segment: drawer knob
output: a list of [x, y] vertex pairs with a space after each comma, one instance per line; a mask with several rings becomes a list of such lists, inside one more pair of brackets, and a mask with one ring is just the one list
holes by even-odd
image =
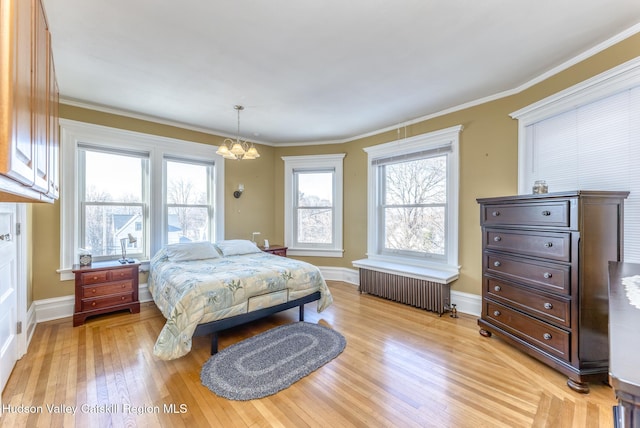
[[545, 272], [543, 276], [547, 279], [552, 278], [552, 274], [548, 272]]
[[92, 293], [96, 293], [97, 290], [94, 288], [92, 289]]
[[94, 275], [93, 280], [97, 280], [98, 278], [99, 277], [95, 276]]
[[126, 284], [122, 284], [121, 287], [121, 288], [125, 288], [126, 286]]
[[500, 311], [496, 310], [493, 312], [494, 317], [495, 315], [496, 317], [501, 315]]
[[543, 336], [544, 339], [546, 340], [550, 340], [552, 337], [552, 335], [548, 333], [544, 333]]
[[553, 243], [551, 242], [547, 242], [543, 245], [547, 248], [551, 248], [553, 245]]
[[547, 302], [545, 303], [544, 304], [544, 308], [548, 310], [550, 310], [554, 307], [553, 306], [551, 303]]
[[493, 263], [495, 267], [499, 267], [501, 266], [501, 262], [500, 261], [496, 261]]
[[498, 211], [493, 211], [492, 214], [493, 217], [496, 217], [500, 215], [500, 212]]
[[122, 295], [121, 300], [123, 300], [124, 302], [125, 298], [124, 295], [123, 297]]
[[494, 239], [495, 242], [499, 242], [503, 239], [499, 236], [495, 236]]
[[543, 211], [542, 210], [542, 215], [545, 216], [550, 216], [551, 214], [551, 212], [547, 210]]
[[92, 306], [96, 306], [96, 302], [95, 301], [91, 303]]
[[501, 287], [498, 285], [497, 284], [494, 288], [495, 291], [497, 292], [501, 291]]

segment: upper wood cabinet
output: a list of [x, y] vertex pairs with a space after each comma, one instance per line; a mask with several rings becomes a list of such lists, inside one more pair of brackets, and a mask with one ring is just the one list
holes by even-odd
[[40, 0], [0, 0], [0, 201], [16, 202], [42, 201], [51, 202], [59, 196], [59, 163], [58, 90], [51, 46], [51, 36], [49, 32], [45, 12]]

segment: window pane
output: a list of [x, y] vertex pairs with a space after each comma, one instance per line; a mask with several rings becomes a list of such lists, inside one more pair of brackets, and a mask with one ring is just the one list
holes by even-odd
[[85, 155], [85, 183], [85, 201], [89, 202], [104, 201], [133, 202], [141, 202], [143, 197], [142, 190], [143, 163], [147, 160], [136, 157], [107, 153], [86, 150]]
[[420, 252], [441, 255], [445, 255], [445, 207], [410, 207], [408, 208], [388, 208], [384, 209], [385, 223], [385, 249]]
[[208, 172], [209, 167], [204, 165], [167, 161], [167, 202], [170, 204], [207, 204], [207, 194]]
[[331, 207], [333, 203], [333, 172], [297, 172], [298, 196], [298, 207]]
[[83, 248], [89, 249], [94, 257], [121, 255], [121, 247], [120, 240], [128, 237], [128, 233], [137, 239], [136, 243], [127, 243], [127, 254], [138, 254], [142, 252], [144, 239], [142, 235], [143, 211], [141, 206], [104, 206], [87, 204], [85, 210], [84, 239]]
[[402, 205], [446, 203], [446, 156], [427, 158], [383, 166], [385, 173], [385, 184], [384, 205]]
[[327, 244], [332, 243], [332, 233], [333, 209], [297, 209], [297, 226], [297, 243], [304, 243]]
[[170, 207], [168, 210], [168, 226], [167, 235], [169, 244], [174, 243], [182, 242], [201, 241], [209, 239], [208, 220], [208, 210], [204, 207]]

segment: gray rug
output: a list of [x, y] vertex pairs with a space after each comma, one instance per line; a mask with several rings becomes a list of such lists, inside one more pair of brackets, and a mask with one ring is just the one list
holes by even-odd
[[235, 400], [249, 400], [268, 396], [288, 387], [293, 383], [317, 369], [339, 355], [346, 346], [346, 340], [342, 335], [331, 329], [320, 325], [303, 322], [297, 322], [277, 327], [226, 348], [211, 357], [203, 366], [201, 373], [201, 382], [219, 396]]

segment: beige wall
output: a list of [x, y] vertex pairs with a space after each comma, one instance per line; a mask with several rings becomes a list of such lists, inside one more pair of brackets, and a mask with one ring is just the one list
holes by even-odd
[[[517, 122], [509, 117], [510, 113], [633, 58], [640, 56], [640, 35], [636, 35], [567, 70], [515, 95], [449, 114], [407, 127], [407, 137], [460, 124], [464, 126], [460, 140], [460, 251], [461, 277], [453, 286], [454, 290], [477, 294], [481, 294], [481, 237], [479, 225], [479, 210], [475, 198], [513, 194], [517, 192]], [[366, 154], [362, 148], [395, 140], [398, 133], [392, 131], [386, 133], [342, 144], [275, 148], [260, 145], [261, 158], [255, 161], [225, 161], [225, 221], [227, 238], [249, 238], [252, 231], [261, 231], [260, 239], [268, 239], [274, 243], [283, 242], [283, 156], [330, 153], [346, 153], [344, 164], [344, 243], [345, 253], [343, 258], [303, 258], [317, 265], [352, 268], [351, 262], [366, 255]], [[56, 270], [59, 264], [59, 203], [51, 205], [35, 205], [33, 212], [33, 299], [37, 300], [73, 294], [73, 283], [60, 283]], [[61, 117], [209, 144], [219, 144], [219, 137], [163, 125], [66, 106], [61, 107]], [[245, 184], [245, 192], [240, 199], [234, 199], [232, 193], [239, 183]]]

